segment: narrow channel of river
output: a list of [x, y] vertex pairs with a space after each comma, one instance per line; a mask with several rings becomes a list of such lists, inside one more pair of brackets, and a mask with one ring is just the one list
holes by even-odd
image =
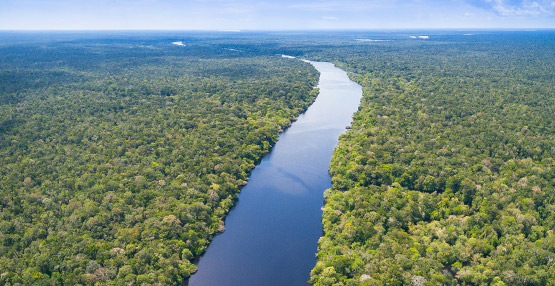
[[249, 182], [242, 190], [236, 205], [226, 218], [225, 231], [214, 238], [205, 255], [201, 257], [198, 263], [198, 271], [188, 281], [189, 286], [232, 285], [307, 285], [309, 274], [316, 262], [317, 242], [322, 233], [321, 219], [323, 200], [323, 192], [331, 186], [328, 170], [334, 147], [337, 145], [339, 136], [351, 122], [352, 115], [358, 108], [362, 94], [361, 86], [350, 80], [344, 71], [327, 62], [310, 62], [320, 73], [319, 86], [320, 92], [314, 103], [280, 136], [278, 141], [271, 151], [252, 172]]

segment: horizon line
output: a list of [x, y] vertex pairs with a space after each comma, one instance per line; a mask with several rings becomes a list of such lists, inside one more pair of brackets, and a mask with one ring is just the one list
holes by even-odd
[[312, 32], [341, 31], [444, 31], [448, 30], [481, 31], [526, 31], [549, 30], [555, 30], [555, 27], [544, 27], [514, 28], [508, 27], [486, 28], [469, 28], [462, 27], [458, 28], [340, 28], [318, 29], [4, 29], [0, 28], [0, 32], [142, 32], [147, 31], [158, 32], [212, 32], [231, 33], [254, 32]]

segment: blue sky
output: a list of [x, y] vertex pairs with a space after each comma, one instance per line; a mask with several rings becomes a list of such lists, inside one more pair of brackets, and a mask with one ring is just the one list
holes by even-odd
[[390, 29], [425, 28], [555, 28], [555, 0], [365, 0], [318, 0], [296, 1], [291, 0], [271, 1], [237, 0], [32, 0], [0, 0], [0, 30], [117, 30], [140, 29], [191, 30], [282, 30], [335, 29]]

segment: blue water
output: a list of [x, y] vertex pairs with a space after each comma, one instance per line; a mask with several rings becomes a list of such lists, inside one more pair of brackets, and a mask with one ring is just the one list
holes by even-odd
[[321, 220], [323, 200], [323, 192], [331, 186], [328, 169], [334, 147], [337, 145], [339, 136], [351, 122], [352, 115], [358, 108], [362, 94], [361, 86], [351, 81], [345, 72], [330, 63], [320, 62], [309, 62], [321, 73], [319, 83], [320, 93], [315, 101], [304, 114], [283, 133], [272, 150], [253, 171], [247, 185], [243, 188], [236, 205], [226, 219], [226, 230], [215, 238], [198, 264], [198, 272], [190, 278], [188, 285], [307, 285], [310, 272], [316, 262], [317, 242], [322, 234]]

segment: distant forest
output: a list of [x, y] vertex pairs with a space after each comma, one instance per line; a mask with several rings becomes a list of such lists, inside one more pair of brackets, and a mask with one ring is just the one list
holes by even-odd
[[[0, 218], [0, 285], [181, 285], [197, 268], [192, 262], [204, 252], [215, 234], [224, 230], [223, 221], [254, 166], [268, 153], [282, 131], [316, 99], [318, 72], [305, 62], [280, 58], [281, 53], [335, 63], [363, 87], [364, 95], [350, 130], [341, 136], [330, 166], [333, 188], [324, 192], [323, 236], [319, 241], [317, 260], [308, 283], [321, 285], [555, 285], [555, 186], [553, 162], [555, 134], [555, 35], [554, 31], [464, 33], [433, 31], [427, 39], [413, 39], [404, 33], [354, 32], [166, 34], [162, 33], [62, 34], [3, 32], [0, 36]], [[171, 45], [179, 38], [186, 46]]]

